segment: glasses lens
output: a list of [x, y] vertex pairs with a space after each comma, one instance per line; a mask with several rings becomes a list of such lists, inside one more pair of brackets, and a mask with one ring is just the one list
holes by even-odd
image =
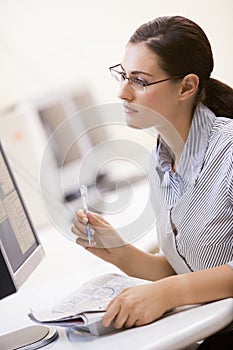
[[111, 69], [111, 73], [113, 77], [116, 81], [121, 82], [124, 80], [123, 73], [122, 71], [118, 71], [114, 69]]
[[144, 92], [145, 91], [145, 87], [142, 82], [138, 80], [133, 78], [134, 79], [130, 79], [130, 84], [132, 88], [136, 91], [140, 92]]
[[132, 78], [127, 78], [126, 74], [122, 69], [121, 65], [110, 68], [110, 71], [112, 76], [116, 81], [121, 82], [125, 81], [127, 79], [132, 89], [133, 89], [138, 92], [144, 92], [145, 90], [145, 85], [143, 85], [143, 82], [138, 79]]

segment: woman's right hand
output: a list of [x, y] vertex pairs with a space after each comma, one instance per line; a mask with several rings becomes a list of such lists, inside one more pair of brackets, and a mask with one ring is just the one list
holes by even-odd
[[[110, 224], [109, 222], [104, 219], [101, 215], [88, 211], [86, 215], [84, 213], [82, 209], [78, 210], [78, 211], [71, 230], [77, 237], [76, 243], [82, 246], [95, 255], [101, 258], [106, 261], [117, 265], [120, 260], [123, 253], [124, 247], [126, 243], [123, 240]], [[88, 221], [91, 233], [91, 245], [89, 245], [88, 240], [86, 233], [86, 227]]]

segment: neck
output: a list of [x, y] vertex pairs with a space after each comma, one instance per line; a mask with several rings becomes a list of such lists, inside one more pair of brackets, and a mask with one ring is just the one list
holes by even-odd
[[194, 115], [190, 112], [188, 113], [176, 114], [178, 115], [172, 117], [171, 122], [165, 123], [167, 124], [162, 126], [158, 129], [157, 127], [157, 130], [166, 143], [173, 152], [175, 156], [175, 159], [174, 168], [176, 168], [178, 164], [185, 145], [189, 132], [192, 121], [192, 116]]
[[158, 130], [157, 130], [165, 142], [173, 152], [175, 156], [175, 162], [173, 168], [178, 164], [183, 150], [184, 148], [185, 143], [182, 137], [178, 134], [177, 130], [173, 127], [169, 128], [166, 128]]

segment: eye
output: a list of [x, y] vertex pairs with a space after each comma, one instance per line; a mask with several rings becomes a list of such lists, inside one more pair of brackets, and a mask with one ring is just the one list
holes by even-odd
[[145, 80], [138, 78], [132, 78], [130, 79], [132, 83], [138, 86], [140, 86], [144, 87], [148, 85], [148, 82]]

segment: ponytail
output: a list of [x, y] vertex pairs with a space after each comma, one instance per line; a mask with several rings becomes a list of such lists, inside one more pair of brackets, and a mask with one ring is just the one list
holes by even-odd
[[202, 99], [202, 103], [204, 104], [217, 116], [227, 117], [228, 118], [233, 119], [233, 89], [229, 86], [218, 80], [211, 78], [209, 78], [206, 82], [204, 88], [204, 95]]

